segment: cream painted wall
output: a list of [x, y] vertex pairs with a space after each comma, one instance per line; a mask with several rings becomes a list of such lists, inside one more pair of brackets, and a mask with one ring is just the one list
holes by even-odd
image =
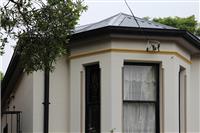
[[[56, 68], [50, 75], [50, 93], [49, 118], [49, 132], [56, 133], [67, 133], [69, 129], [69, 88], [68, 90], [69, 82], [69, 71], [68, 62], [66, 58], [67, 57], [62, 57], [57, 61]], [[42, 104], [44, 100], [44, 73], [42, 72], [37, 72], [35, 73], [34, 74], [34, 104], [33, 102], [34, 107], [33, 111], [34, 117], [33, 125], [34, 129], [34, 132], [38, 133], [43, 132], [43, 104]]]
[[[87, 65], [91, 63], [95, 63], [99, 62], [101, 70], [101, 119], [101, 124], [102, 132], [108, 132], [111, 130], [112, 112], [110, 111], [112, 107], [111, 103], [111, 99], [110, 94], [111, 96], [111, 89], [110, 91], [111, 85], [110, 81], [111, 77], [111, 69], [110, 65], [111, 61], [111, 57], [110, 54], [103, 54], [101, 55], [95, 55], [95, 56], [78, 59], [72, 60], [70, 62], [70, 82], [71, 80], [70, 89], [70, 132], [75, 133], [80, 132], [82, 129], [83, 133], [85, 130], [84, 126], [84, 122], [85, 120], [83, 116], [82, 121], [82, 123], [80, 116], [85, 113], [82, 113], [86, 111], [80, 109], [81, 105], [81, 101], [80, 97], [81, 93], [81, 87], [84, 91], [85, 90], [85, 86], [81, 86], [80, 75], [81, 71], [84, 71], [84, 65]], [[83, 129], [80, 128], [83, 127]]]
[[[74, 44], [71, 45], [71, 55], [83, 53], [91, 51], [95, 51], [104, 49], [112, 47], [111, 46], [111, 39], [107, 37], [103, 38], [97, 38], [95, 39], [82, 42], [82, 41], [78, 43]], [[82, 46], [84, 47], [79, 47]], [[95, 42], [95, 46], [94, 44]]]
[[191, 79], [191, 86], [187, 92], [188, 95], [187, 96], [188, 101], [187, 102], [187, 120], [188, 127], [187, 128], [189, 132], [200, 132], [200, 57], [197, 56], [192, 58], [192, 62], [193, 62], [191, 66], [191, 74], [189, 78]]
[[[22, 111], [22, 131], [25, 133], [42, 133], [43, 131], [43, 104], [42, 104], [44, 100], [44, 73], [40, 71], [38, 72], [34, 72], [33, 74], [29, 75], [23, 74], [22, 79], [18, 82], [18, 86], [16, 86], [16, 91], [12, 94], [16, 97], [10, 102], [9, 107], [16, 106], [16, 110]], [[61, 58], [57, 61], [56, 68], [53, 73], [50, 74], [50, 97], [49, 116], [50, 114], [49, 121], [49, 131], [53, 133], [65, 133], [69, 132], [69, 88], [69, 77], [69, 72], [68, 62], [65, 56]], [[4, 128], [6, 121], [6, 117], [2, 117], [2, 125]], [[13, 131], [15, 131], [16, 126], [13, 126]], [[9, 117], [7, 117], [8, 120], [12, 119]], [[13, 125], [16, 125], [14, 121]], [[10, 133], [10, 129], [9, 127], [9, 131]], [[14, 115], [13, 118], [14, 120]]]
[[33, 100], [33, 117], [34, 115], [33, 120], [33, 132], [37, 133], [41, 133], [43, 130], [43, 104], [42, 104], [44, 100], [44, 73], [40, 71], [36, 72], [34, 72], [33, 75], [34, 75], [33, 82], [33, 97], [34, 95]]
[[64, 58], [59, 59], [56, 65], [56, 69], [55, 70], [50, 76], [50, 104], [50, 122], [49, 126], [50, 128], [50, 132], [64, 133], [69, 132], [69, 110], [69, 100], [70, 102], [69, 95], [70, 95], [69, 88], [69, 71], [68, 62], [66, 57], [62, 57]]
[[[14, 97], [11, 101], [9, 105], [9, 110], [12, 111], [13, 111], [13, 106], [15, 106], [15, 110], [18, 111], [22, 111], [21, 118], [22, 124], [21, 122], [22, 131], [25, 133], [32, 133], [33, 131], [33, 103], [33, 75], [31, 74], [29, 75], [25, 74], [24, 73], [19, 81], [18, 86], [17, 84], [16, 89], [13, 93], [12, 96], [14, 96]], [[13, 116], [13, 122], [12, 124], [14, 125], [12, 131], [16, 131], [16, 120], [15, 122], [16, 118], [14, 114]], [[5, 115], [3, 115], [2, 120], [2, 127], [4, 127], [6, 123], [6, 119]], [[11, 116], [8, 116], [7, 119], [10, 126], [11, 123]], [[9, 126], [8, 130], [9, 128], [8, 132], [11, 132], [11, 128]]]
[[[147, 41], [146, 40], [136, 39], [131, 39], [116, 38], [112, 39], [111, 43], [111, 47], [114, 48], [122, 49], [137, 50], [146, 50], [146, 49], [148, 45]], [[184, 48], [182, 46], [181, 48], [179, 44], [173, 41], [167, 40], [159, 40], [159, 38], [157, 39], [161, 42], [160, 47], [160, 51], [167, 51], [174, 52], [178, 52], [182, 55], [188, 59], [190, 59], [191, 58], [189, 52]]]

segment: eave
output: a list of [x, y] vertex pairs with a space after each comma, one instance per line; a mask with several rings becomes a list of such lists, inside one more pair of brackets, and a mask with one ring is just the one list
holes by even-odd
[[83, 40], [87, 38], [91, 38], [102, 35], [109, 34], [115, 34], [132, 35], [144, 36], [148, 35], [149, 37], [153, 36], [166, 37], [181, 37], [183, 38], [195, 47], [195, 48], [200, 49], [200, 39], [196, 37], [196, 36], [189, 32], [185, 30], [169, 29], [161, 29], [143, 28], [136, 28], [130, 27], [112, 26], [106, 26], [108, 27], [104, 27], [97, 29], [83, 32], [74, 34], [71, 38], [71, 42]]

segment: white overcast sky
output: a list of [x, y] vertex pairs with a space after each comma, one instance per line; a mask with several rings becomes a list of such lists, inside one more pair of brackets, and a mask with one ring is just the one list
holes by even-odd
[[[127, 1], [133, 12], [137, 17], [143, 17], [147, 16], [152, 17], [160, 17], [175, 16], [186, 17], [191, 15], [195, 15], [197, 20], [200, 21], [200, 0], [127, 0]], [[88, 10], [84, 13], [82, 15], [79, 22], [79, 25], [82, 25], [99, 21], [106, 18], [121, 12], [125, 13], [130, 14], [130, 12], [126, 6], [124, 2], [124, 0], [85, 0], [85, 4], [88, 5]], [[5, 53], [3, 57], [0, 57], [0, 70], [4, 72], [5, 73], [11, 57], [13, 52], [12, 48], [8, 45], [5, 50]], [[11, 45], [15, 45], [14, 41], [9, 44]], [[0, 4], [2, 4], [2, 0], [0, 0]]]

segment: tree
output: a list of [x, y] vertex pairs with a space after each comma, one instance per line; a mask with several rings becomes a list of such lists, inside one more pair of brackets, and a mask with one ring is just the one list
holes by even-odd
[[20, 62], [23, 69], [28, 73], [39, 70], [44, 70], [44, 103], [43, 101], [44, 109], [44, 133], [49, 133], [49, 72], [54, 69], [54, 65], [58, 57], [63, 56], [67, 54], [70, 36], [73, 32], [73, 30], [82, 12], [87, 8], [81, 0], [77, 0], [75, 3], [73, 0], [8, 0], [0, 9], [0, 17], [1, 21], [0, 26], [0, 38], [1, 42], [0, 49], [0, 54], [3, 54], [4, 46], [8, 42], [8, 38], [17, 39], [17, 44], [15, 50], [16, 54], [20, 55]]
[[187, 17], [183, 18], [179, 17], [175, 16], [177, 17], [173, 17], [157, 18], [153, 18], [153, 21], [163, 24], [178, 28], [179, 29], [190, 31], [190, 32], [195, 34], [196, 35], [200, 35], [200, 28], [199, 28], [197, 20], [195, 20], [195, 16], [194, 15]]
[[1, 22], [0, 27], [0, 36], [1, 42], [0, 49], [0, 53], [3, 54], [4, 45], [8, 42], [8, 38], [11, 38], [17, 40], [17, 44], [15, 49], [20, 56], [20, 62], [25, 71], [29, 73], [35, 71], [48, 69], [46, 70], [52, 71], [57, 58], [67, 54], [68, 44], [69, 40], [74, 28], [77, 23], [82, 12], [87, 8], [81, 0], [77, 0], [75, 3], [73, 0], [8, 0], [0, 9], [1, 12], [0, 15]]
[[0, 81], [4, 80], [3, 79], [3, 74], [0, 70]]

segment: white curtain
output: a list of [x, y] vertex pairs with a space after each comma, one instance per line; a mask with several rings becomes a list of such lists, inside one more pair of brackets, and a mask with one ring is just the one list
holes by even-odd
[[155, 133], [155, 107], [154, 103], [126, 103], [125, 101], [124, 106], [124, 132], [122, 133]]
[[156, 83], [157, 85], [156, 76], [156, 71], [154, 67], [152, 66], [146, 66], [130, 65], [126, 65], [124, 68], [124, 89], [123, 94], [124, 102], [123, 113], [124, 111], [123, 118], [124, 123], [123, 129], [124, 127], [124, 133], [155, 133], [155, 103], [150, 102], [149, 104], [148, 101], [156, 101]]

